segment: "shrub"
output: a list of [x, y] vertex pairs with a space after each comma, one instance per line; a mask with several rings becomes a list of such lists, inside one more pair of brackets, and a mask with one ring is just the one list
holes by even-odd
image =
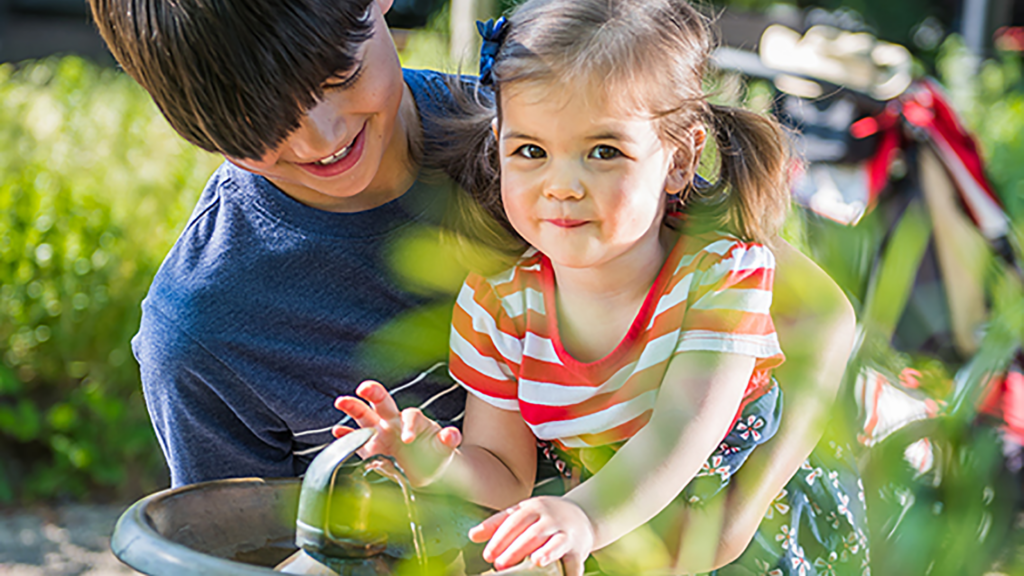
[[149, 491], [165, 481], [161, 458], [142, 400], [137, 368], [128, 343], [138, 326], [140, 302], [159, 263], [178, 232], [217, 159], [186, 144], [170, 130], [145, 93], [124, 74], [74, 57], [35, 62], [18, 69], [5, 64], [0, 71], [0, 278], [0, 501], [50, 499], [57, 497], [126, 497]]
[[963, 116], [967, 125], [980, 142], [988, 174], [1006, 206], [1008, 212], [1019, 229], [1024, 220], [1024, 164], [1020, 160], [1024, 155], [1024, 140], [1020, 136], [1024, 131], [1024, 85], [1020, 55], [1012, 53], [1003, 53], [997, 58], [978, 63], [958, 36], [951, 36], [941, 45], [936, 65], [940, 80], [949, 90], [954, 105]]

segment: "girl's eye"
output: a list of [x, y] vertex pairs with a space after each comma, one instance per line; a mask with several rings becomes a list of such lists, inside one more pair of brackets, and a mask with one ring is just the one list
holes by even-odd
[[616, 148], [606, 145], [598, 145], [591, 150], [589, 157], [593, 159], [604, 160], [610, 160], [622, 156], [622, 153]]
[[544, 150], [538, 146], [531, 144], [526, 144], [519, 147], [513, 154], [530, 159], [539, 159], [543, 158], [547, 155]]

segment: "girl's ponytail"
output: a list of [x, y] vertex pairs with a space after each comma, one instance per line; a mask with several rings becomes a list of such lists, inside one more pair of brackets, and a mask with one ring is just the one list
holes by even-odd
[[497, 157], [497, 142], [493, 132], [492, 122], [496, 114], [492, 95], [470, 78], [456, 75], [446, 79], [446, 84], [452, 98], [443, 115], [429, 118], [423, 121], [437, 127], [436, 135], [426, 143], [422, 163], [425, 168], [444, 172], [457, 184], [472, 195], [478, 204], [499, 220], [506, 219], [500, 201], [500, 170]]
[[769, 118], [746, 110], [709, 103], [709, 125], [718, 148], [719, 170], [716, 189], [725, 196], [720, 211], [723, 226], [746, 239], [767, 243], [776, 235], [783, 222], [789, 206], [789, 191], [786, 178], [790, 157], [787, 138], [778, 124]]
[[453, 250], [453, 255], [472, 270], [485, 275], [495, 273], [512, 265], [526, 247], [507, 219], [501, 202], [500, 171], [497, 154], [497, 141], [491, 126], [496, 114], [493, 95], [474, 80], [457, 74], [446, 79], [446, 87], [452, 98], [443, 115], [423, 117], [423, 124], [433, 127], [432, 134], [425, 134], [421, 163], [425, 178], [430, 179], [430, 174], [442, 174], [456, 185], [445, 215], [444, 237]]

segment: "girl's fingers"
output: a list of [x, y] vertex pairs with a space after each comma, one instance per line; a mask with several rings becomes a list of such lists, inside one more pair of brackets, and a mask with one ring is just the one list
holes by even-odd
[[531, 561], [539, 566], [545, 566], [563, 557], [569, 551], [568, 540], [568, 536], [563, 532], [558, 532], [553, 535], [541, 546], [530, 555]]
[[585, 564], [584, 565], [585, 558], [577, 554], [566, 554], [561, 557], [564, 576], [583, 576]]
[[369, 402], [380, 418], [389, 421], [397, 421], [400, 417], [398, 408], [393, 398], [383, 385], [376, 381], [368, 380], [360, 384], [356, 391], [357, 396]]
[[510, 514], [510, 510], [504, 510], [493, 515], [484, 521], [470, 529], [468, 535], [472, 542], [479, 543], [489, 540], [498, 528]]
[[354, 431], [354, 429], [346, 426], [337, 425], [332, 428], [331, 432], [334, 438], [340, 438]]
[[457, 448], [461, 445], [462, 439], [461, 433], [456, 427], [445, 427], [436, 435], [441, 444], [449, 449], [453, 450]]
[[539, 522], [532, 524], [517, 537], [494, 562], [495, 569], [502, 570], [514, 566], [520, 563], [548, 541], [552, 536], [548, 527]]
[[408, 444], [425, 435], [434, 435], [436, 442], [431, 445], [441, 454], [449, 453], [460, 445], [462, 440], [461, 433], [457, 428], [451, 427], [442, 428], [434, 421], [424, 415], [421, 410], [414, 408], [409, 408], [401, 411], [401, 419], [402, 423], [401, 438], [402, 442]]
[[375, 411], [365, 403], [357, 398], [350, 396], [340, 396], [335, 401], [335, 408], [347, 414], [362, 428], [376, 427], [382, 418]]
[[527, 529], [539, 519], [539, 514], [519, 508], [510, 514], [506, 520], [499, 526], [483, 551], [483, 559], [494, 564], [495, 559], [502, 555], [509, 546]]
[[401, 438], [402, 442], [407, 444], [412, 442], [421, 436], [431, 432], [439, 426], [436, 423], [425, 416], [419, 409], [413, 408], [402, 410], [401, 415], [402, 426], [401, 433]]

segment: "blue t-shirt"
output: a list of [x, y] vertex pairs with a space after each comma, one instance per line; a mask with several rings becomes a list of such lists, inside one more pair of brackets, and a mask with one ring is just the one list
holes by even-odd
[[[163, 262], [142, 305], [141, 327], [132, 344], [141, 372], [145, 399], [175, 486], [212, 479], [242, 476], [283, 477], [301, 474], [319, 448], [333, 439], [329, 429], [345, 415], [332, 408], [335, 396], [352, 393], [363, 379], [375, 378], [394, 391], [400, 406], [420, 406], [444, 424], [461, 419], [465, 393], [448, 378], [446, 366], [448, 327], [454, 295], [443, 281], [420, 281], [406, 267], [430, 270], [432, 259], [443, 257], [436, 241], [451, 192], [450, 185], [418, 182], [399, 199], [360, 213], [330, 213], [308, 207], [287, 196], [266, 179], [225, 163], [213, 174], [181, 236]], [[452, 98], [440, 73], [408, 70], [403, 73], [419, 108], [426, 140], [439, 133], [428, 118], [443, 115]]]

